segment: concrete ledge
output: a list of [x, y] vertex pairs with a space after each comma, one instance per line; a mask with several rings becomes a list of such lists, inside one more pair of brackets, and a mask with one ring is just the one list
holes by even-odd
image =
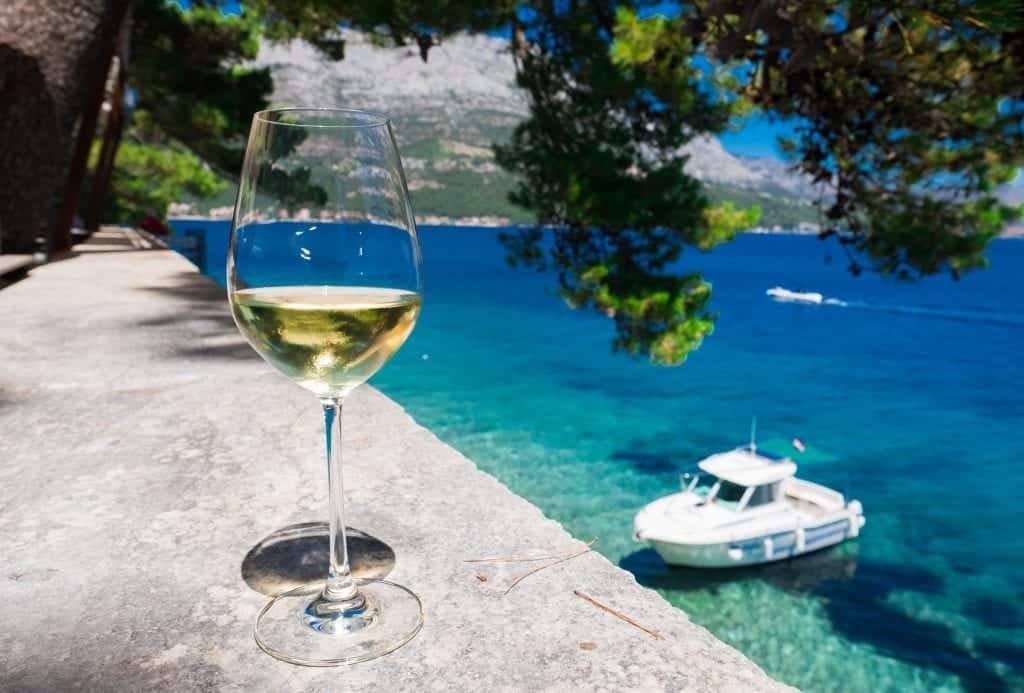
[[8, 254], [4, 255], [0, 255], [0, 283], [11, 278], [18, 278], [28, 273], [34, 264], [33, 256], [29, 254]]
[[[412, 420], [396, 403], [365, 386], [347, 404], [345, 440], [348, 522], [384, 542], [354, 541], [361, 570], [390, 576], [420, 593], [428, 616], [423, 630], [409, 645], [380, 660], [350, 668], [318, 670], [285, 665], [261, 653], [251, 639], [252, 622], [268, 591], [294, 571], [297, 556], [316, 574], [326, 559], [325, 539], [315, 537], [278, 560], [266, 553], [254, 564], [251, 549], [276, 530], [326, 517], [319, 408], [311, 397], [264, 365], [235, 332], [221, 291], [171, 251], [94, 252], [34, 270], [31, 278], [0, 292], [0, 542], [0, 688], [8, 690], [183, 690], [588, 691], [592, 690], [707, 691], [786, 690], [747, 660], [596, 553], [588, 554], [525, 580], [506, 597], [500, 591], [522, 567], [498, 569], [463, 563], [466, 558], [579, 546], [562, 528]], [[658, 641], [572, 595], [579, 588], [668, 636]]]

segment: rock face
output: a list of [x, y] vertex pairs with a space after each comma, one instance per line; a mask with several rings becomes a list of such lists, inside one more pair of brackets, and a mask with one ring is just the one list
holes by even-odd
[[[786, 689], [600, 555], [589, 553], [523, 580], [508, 596], [501, 592], [524, 567], [464, 563], [466, 558], [580, 547], [559, 525], [414, 422], [399, 406], [369, 387], [361, 388], [346, 406], [344, 451], [349, 523], [367, 532], [352, 543], [357, 569], [403, 583], [421, 595], [427, 613], [424, 629], [411, 643], [383, 659], [339, 671], [288, 666], [260, 653], [252, 641], [251, 626], [267, 592], [319, 573], [325, 559], [325, 538], [307, 524], [325, 517], [325, 487], [318, 406], [310, 396], [267, 367], [240, 338], [226, 310], [223, 292], [168, 251], [135, 251], [107, 233], [73, 259], [39, 268], [27, 279], [0, 292], [5, 335], [0, 345], [0, 528], [5, 554], [0, 566], [0, 690], [542, 690], [745, 691]], [[573, 595], [577, 588], [668, 636], [659, 641]]]
[[[490, 158], [489, 143], [506, 139], [514, 125], [529, 113], [525, 94], [515, 86], [515, 70], [506, 39], [475, 35], [456, 36], [430, 51], [428, 63], [423, 62], [416, 47], [386, 47], [370, 41], [363, 33], [347, 31], [345, 60], [335, 62], [325, 57], [310, 44], [300, 41], [279, 44], [263, 43], [257, 63], [274, 71], [274, 101], [298, 106], [337, 105], [383, 111], [395, 117], [400, 135], [412, 141], [426, 125], [443, 141], [439, 152], [457, 161], [461, 157]], [[685, 149], [692, 159], [687, 166], [693, 175], [708, 182], [732, 185], [757, 191], [771, 191], [803, 196], [811, 193], [804, 180], [788, 172], [781, 162], [741, 157], [729, 153], [714, 135], [694, 139]]]
[[430, 50], [428, 63], [423, 62], [416, 46], [396, 47], [377, 45], [361, 32], [346, 31], [345, 60], [332, 61], [306, 42], [294, 41], [284, 44], [263, 43], [256, 64], [272, 68], [275, 79], [274, 99], [304, 106], [323, 105], [326, 98], [341, 106], [382, 110], [393, 114], [433, 113], [442, 122], [445, 115], [458, 116], [469, 110], [482, 110], [522, 118], [528, 111], [525, 94], [515, 86], [514, 64], [506, 40], [482, 35], [457, 36]]
[[[341, 106], [383, 111], [393, 117], [418, 215], [501, 215], [519, 222], [530, 222], [529, 214], [510, 205], [505, 198], [515, 181], [492, 161], [491, 144], [508, 140], [516, 124], [529, 115], [525, 93], [515, 86], [515, 70], [506, 39], [487, 36], [456, 36], [430, 51], [428, 63], [423, 62], [416, 47], [388, 47], [372, 41], [360, 32], [346, 31], [346, 59], [333, 62], [307, 43], [263, 44], [256, 64], [273, 70], [275, 104], [298, 106]], [[739, 157], [729, 153], [715, 136], [695, 138], [684, 150], [691, 156], [686, 168], [711, 186], [715, 198], [735, 197], [741, 204], [760, 203], [765, 209], [764, 224], [788, 223], [767, 206], [802, 207], [813, 192], [804, 179], [790, 172], [782, 161]], [[774, 197], [774, 203], [767, 203], [757, 195]]]
[[817, 197], [818, 193], [807, 179], [791, 171], [785, 162], [777, 159], [739, 157], [728, 152], [715, 136], [703, 136], [692, 140], [683, 147], [689, 158], [686, 168], [691, 175], [708, 183], [716, 183], [762, 193], [794, 197], [798, 199], [811, 199]]

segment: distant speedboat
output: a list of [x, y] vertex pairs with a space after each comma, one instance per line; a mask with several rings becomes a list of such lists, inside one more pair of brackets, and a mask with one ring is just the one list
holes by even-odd
[[779, 286], [766, 290], [766, 295], [770, 296], [780, 301], [797, 302], [816, 304], [820, 304], [824, 301], [824, 297], [821, 293], [813, 292], [808, 292], [792, 291]]
[[670, 565], [701, 567], [743, 566], [771, 562], [815, 551], [857, 536], [865, 521], [861, 504], [856, 499], [847, 503], [843, 495], [824, 486], [795, 478], [797, 466], [791, 459], [758, 452], [754, 444], [707, 457], [697, 465], [703, 474], [682, 476], [683, 491], [660, 499], [644, 507], [635, 517], [633, 541], [649, 544]]

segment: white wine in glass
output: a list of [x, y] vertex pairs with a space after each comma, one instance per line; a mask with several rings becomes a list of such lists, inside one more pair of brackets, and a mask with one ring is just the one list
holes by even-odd
[[281, 109], [255, 113], [243, 165], [228, 254], [228, 291], [232, 313], [241, 332], [263, 359], [321, 400], [324, 419], [330, 508], [329, 567], [323, 583], [286, 592], [270, 600], [260, 612], [255, 629], [256, 642], [267, 654], [292, 663], [315, 666], [350, 664], [385, 655], [412, 639], [423, 623], [421, 600], [407, 588], [385, 580], [352, 578], [345, 535], [341, 459], [341, 411], [344, 398], [381, 368], [403, 344], [415, 326], [421, 308], [421, 254], [401, 163], [388, 118], [373, 113], [341, 109]]
[[402, 345], [411, 332], [418, 316], [421, 301], [418, 293], [396, 289], [367, 287], [311, 287], [294, 286], [247, 289], [233, 293], [232, 305], [236, 322], [250, 343], [265, 359], [302, 386], [319, 396], [341, 397], [373, 375]]

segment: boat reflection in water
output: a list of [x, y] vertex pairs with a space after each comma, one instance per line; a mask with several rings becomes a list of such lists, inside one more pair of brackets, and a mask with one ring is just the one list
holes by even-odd
[[793, 559], [758, 565], [727, 568], [698, 568], [676, 567], [666, 564], [652, 548], [639, 550], [622, 559], [619, 566], [631, 572], [641, 584], [650, 588], [689, 591], [715, 588], [726, 583], [761, 580], [786, 591], [804, 593], [815, 592], [826, 583], [851, 581], [856, 577], [858, 562], [858, 545], [854, 542], [803, 555]]

